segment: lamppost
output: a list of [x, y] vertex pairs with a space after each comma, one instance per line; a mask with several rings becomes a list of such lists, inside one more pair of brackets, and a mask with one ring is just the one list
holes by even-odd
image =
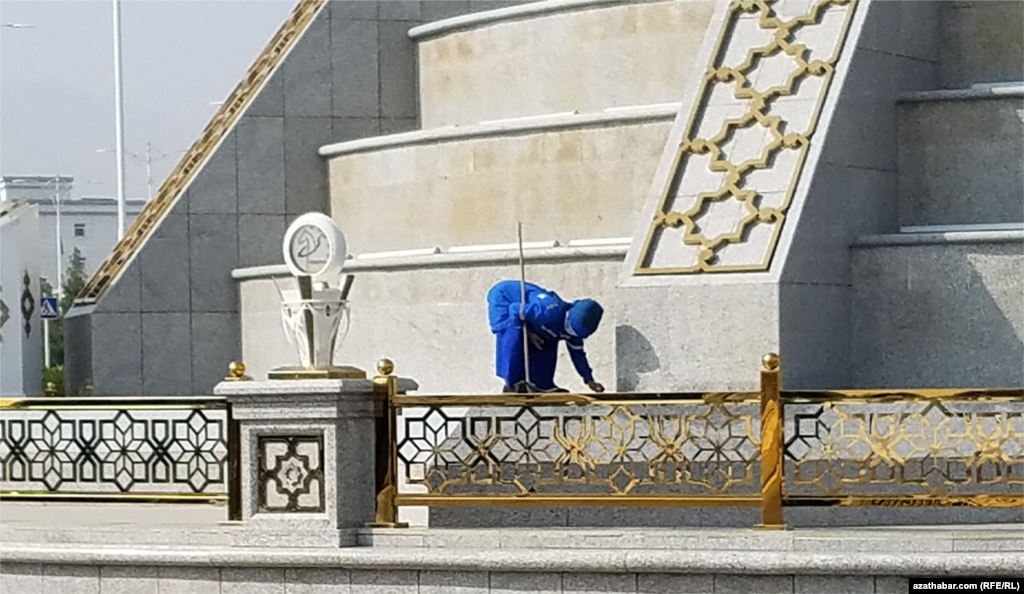
[[123, 107], [123, 92], [121, 54], [121, 23], [120, 0], [112, 0], [113, 14], [115, 81], [115, 120], [117, 167], [117, 199], [118, 221], [118, 242], [123, 238], [125, 229], [125, 182], [124, 167], [125, 163], [124, 152]]
[[[61, 184], [61, 177], [58, 175], [54, 177], [55, 183], [55, 192], [52, 199], [55, 210], [56, 261], [56, 285], [55, 289], [57, 301], [57, 308], [59, 312], [62, 295], [63, 283], [63, 277], [62, 266], [63, 262], [62, 253], [63, 244], [61, 234], [61, 196], [60, 192]], [[44, 363], [46, 368], [51, 367], [50, 328], [52, 320], [47, 320], [44, 326], [44, 331], [45, 359]]]
[[[153, 149], [151, 143], [147, 142], [145, 155], [144, 157], [135, 152], [129, 151], [125, 152], [128, 156], [137, 161], [146, 165], [147, 183], [147, 192], [148, 200], [152, 200], [153, 190], [152, 164], [154, 160], [153, 155]], [[172, 156], [172, 154], [157, 150], [158, 154], [156, 160], [158, 160]], [[97, 149], [96, 153], [108, 153], [115, 152], [115, 149]], [[171, 152], [179, 153], [183, 153], [187, 151], [179, 149]]]

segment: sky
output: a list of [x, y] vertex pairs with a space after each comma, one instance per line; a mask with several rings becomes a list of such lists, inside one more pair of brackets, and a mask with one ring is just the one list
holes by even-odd
[[[112, 0], [0, 0], [0, 24], [17, 23], [31, 28], [0, 27], [0, 174], [8, 176], [27, 175], [74, 175], [74, 196], [114, 196], [116, 192], [114, 69]], [[147, 197], [146, 143], [152, 146], [153, 193], [220, 106], [210, 104], [224, 101], [296, 5], [296, 0], [121, 0], [121, 22], [125, 150], [137, 156], [125, 156], [126, 196]]]

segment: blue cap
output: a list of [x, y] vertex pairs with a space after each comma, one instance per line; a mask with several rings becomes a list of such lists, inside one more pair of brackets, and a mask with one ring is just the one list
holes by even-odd
[[567, 326], [571, 333], [580, 338], [586, 338], [596, 331], [603, 315], [603, 309], [596, 301], [589, 299], [582, 299], [584, 300], [575, 301], [570, 308], [567, 315]]

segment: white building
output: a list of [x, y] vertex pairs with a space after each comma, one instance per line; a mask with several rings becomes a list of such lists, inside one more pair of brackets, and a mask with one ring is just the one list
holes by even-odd
[[42, 325], [39, 313], [38, 241], [38, 208], [28, 202], [7, 200], [0, 203], [0, 324], [0, 397], [36, 396], [41, 394], [43, 354]]
[[[75, 248], [84, 256], [87, 276], [92, 274], [110, 253], [117, 241], [117, 203], [114, 197], [71, 197], [75, 179], [71, 176], [42, 176], [14, 175], [0, 177], [0, 203], [9, 204], [13, 200], [23, 200], [38, 207], [38, 214], [40, 274], [55, 288], [57, 283], [57, 229], [59, 221], [62, 250], [61, 274], [66, 271]], [[130, 199], [126, 200], [126, 229], [146, 204], [146, 199]]]

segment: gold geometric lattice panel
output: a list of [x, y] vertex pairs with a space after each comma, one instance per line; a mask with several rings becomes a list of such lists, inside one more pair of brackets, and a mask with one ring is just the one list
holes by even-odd
[[478, 495], [505, 496], [595, 494], [612, 496], [659, 495], [759, 494], [760, 485], [756, 470], [760, 452], [758, 409], [756, 404], [701, 403], [690, 405], [656, 405], [634, 404], [610, 406], [552, 407], [470, 407], [463, 409], [440, 406], [404, 410], [396, 447], [399, 470], [408, 485], [413, 485], [431, 495]]
[[770, 265], [855, 9], [856, 0], [785, 1], [733, 1], [704, 78], [652, 222], [635, 273], [640, 275], [718, 272], [764, 271]]

